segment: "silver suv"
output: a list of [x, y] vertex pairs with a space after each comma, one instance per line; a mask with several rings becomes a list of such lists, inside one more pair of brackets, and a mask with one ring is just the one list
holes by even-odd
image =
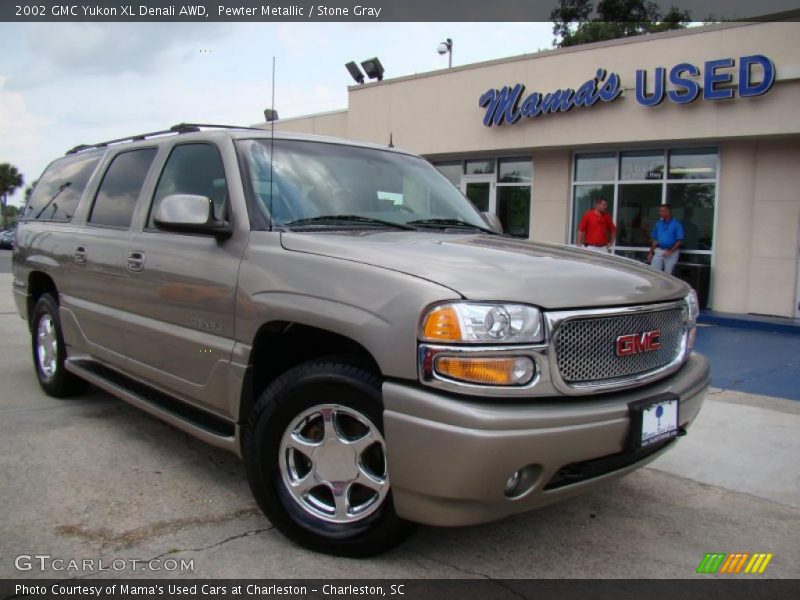
[[19, 312], [30, 324], [34, 365], [41, 387], [53, 397], [77, 393], [91, 383], [196, 436], [243, 457], [253, 494], [272, 524], [300, 545], [331, 554], [363, 556], [383, 551], [405, 539], [412, 522], [453, 527], [490, 521], [569, 497], [640, 467], [674, 445], [699, 412], [709, 381], [708, 361], [693, 352], [698, 299], [686, 284], [634, 262], [563, 246], [529, 242], [504, 235], [423, 158], [392, 148], [259, 130], [182, 124], [169, 130], [74, 149], [47, 167], [23, 212], [14, 253], [14, 294]]

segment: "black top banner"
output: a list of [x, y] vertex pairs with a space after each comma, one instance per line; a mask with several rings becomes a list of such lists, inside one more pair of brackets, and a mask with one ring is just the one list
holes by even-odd
[[[179, 21], [193, 22], [214, 21], [257, 22], [288, 21], [340, 22], [345, 21], [378, 22], [411, 22], [416, 21], [439, 22], [549, 22], [551, 11], [561, 4], [558, 0], [269, 0], [47, 0], [0, 0], [0, 21], [41, 22], [84, 22], [95, 21], [128, 22]], [[655, 0], [661, 13], [667, 13], [671, 7], [688, 10], [693, 20], [757, 20], [765, 15], [800, 10], [799, 0], [675, 0]], [[798, 20], [798, 15], [783, 15], [784, 19]]]

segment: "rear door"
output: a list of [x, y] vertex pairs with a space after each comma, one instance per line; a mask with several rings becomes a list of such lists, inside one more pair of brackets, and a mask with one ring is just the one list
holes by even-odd
[[[239, 264], [249, 231], [245, 214], [233, 214], [230, 201], [231, 185], [241, 187], [232, 143], [225, 137], [220, 143], [229, 145], [229, 152], [224, 154], [216, 143], [174, 141], [170, 147], [151, 200], [139, 217], [141, 225], [128, 241], [128, 263], [125, 270], [127, 311], [131, 326], [126, 329], [126, 352], [131, 361], [128, 367], [136, 376], [161, 389], [226, 412], [228, 369], [234, 344], [234, 305]], [[201, 195], [212, 199], [217, 217], [234, 221], [234, 234], [227, 238], [196, 234], [168, 232], [155, 227], [154, 213], [163, 198], [173, 194]]]
[[126, 326], [123, 276], [127, 265], [127, 254], [132, 218], [138, 200], [157, 152], [156, 148], [149, 147], [122, 151], [110, 160], [86, 215], [85, 225], [75, 232], [70, 253], [72, 260], [70, 279], [68, 308], [74, 313], [86, 351], [103, 361], [118, 366], [125, 365], [123, 331]]

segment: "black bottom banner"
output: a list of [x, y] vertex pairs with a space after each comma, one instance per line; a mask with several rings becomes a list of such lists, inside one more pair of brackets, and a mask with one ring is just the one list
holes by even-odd
[[135, 580], [91, 579], [45, 580], [0, 580], [0, 600], [21, 599], [39, 600], [44, 599], [73, 600], [101, 599], [106, 600], [164, 600], [178, 598], [189, 600], [233, 599], [258, 600], [277, 598], [292, 598], [308, 600], [339, 598], [345, 599], [358, 598], [367, 599], [393, 597], [404, 600], [434, 598], [448, 599], [483, 598], [502, 599], [569, 600], [573, 599], [656, 600], [660, 599], [703, 600], [710, 598], [731, 599], [745, 599], [795, 600], [800, 597], [800, 580], [763, 580], [726, 578], [698, 579], [688, 580], [536, 580], [514, 579], [403, 580], [399, 579], [345, 580], [259, 580], [255, 579], [233, 580], [186, 579], [182, 580], [141, 579]]

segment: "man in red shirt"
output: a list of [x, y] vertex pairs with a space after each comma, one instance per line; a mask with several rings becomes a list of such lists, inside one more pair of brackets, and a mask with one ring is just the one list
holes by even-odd
[[608, 212], [608, 202], [603, 198], [596, 198], [593, 209], [588, 210], [583, 216], [578, 226], [577, 246], [592, 250], [610, 253], [616, 233], [616, 228]]

